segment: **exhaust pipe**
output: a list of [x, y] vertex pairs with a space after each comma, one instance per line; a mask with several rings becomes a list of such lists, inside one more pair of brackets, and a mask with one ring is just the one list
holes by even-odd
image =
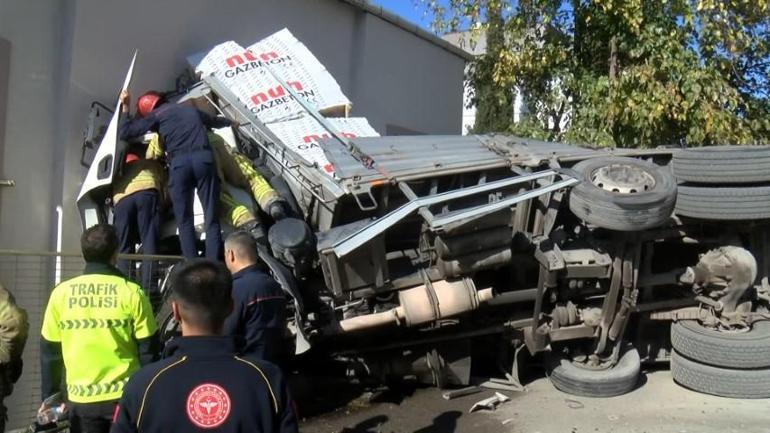
[[455, 316], [478, 308], [480, 304], [491, 300], [494, 296], [491, 288], [477, 290], [471, 278], [465, 278], [458, 280], [451, 281], [443, 280], [421, 285], [399, 292], [399, 306], [387, 311], [365, 315], [339, 321], [339, 329], [345, 333], [395, 324], [411, 327], [434, 322], [438, 320]]

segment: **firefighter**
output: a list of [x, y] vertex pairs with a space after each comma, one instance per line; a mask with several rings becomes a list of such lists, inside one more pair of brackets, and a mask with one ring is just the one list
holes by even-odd
[[233, 312], [225, 322], [224, 333], [242, 337], [245, 341], [243, 352], [268, 361], [278, 364], [281, 353], [281, 343], [286, 330], [285, 319], [286, 299], [280, 286], [274, 279], [258, 268], [257, 242], [248, 234], [243, 232], [234, 232], [225, 240], [225, 264], [233, 276], [233, 296], [234, 307]]
[[16, 305], [14, 296], [0, 283], [0, 432], [4, 432], [7, 419], [7, 409], [3, 403], [4, 398], [12, 394], [14, 382], [15, 384], [21, 375], [23, 366], [22, 353], [27, 339], [29, 326], [26, 311]]
[[[287, 207], [285, 201], [272, 187], [267, 180], [256, 171], [249, 160], [244, 156], [232, 150], [218, 134], [209, 131], [208, 138], [216, 158], [219, 178], [231, 185], [249, 190], [255, 201], [263, 211], [277, 221], [287, 216]], [[255, 214], [239, 203], [223, 188], [221, 196], [222, 213], [232, 226], [241, 230], [249, 232], [262, 243], [266, 243], [264, 230], [259, 220]]]
[[205, 254], [207, 258], [217, 259], [221, 243], [221, 231], [219, 221], [219, 209], [220, 182], [216, 172], [214, 156], [208, 141], [206, 127], [217, 128], [229, 126], [233, 123], [225, 118], [212, 116], [186, 104], [166, 103], [165, 99], [157, 92], [147, 92], [137, 100], [137, 117], [129, 118], [130, 94], [124, 90], [119, 97], [122, 103], [120, 137], [124, 140], [152, 131], [159, 133], [169, 160], [169, 191], [175, 217], [179, 231], [180, 241], [183, 255], [188, 258], [198, 257], [193, 220], [193, 195], [196, 188], [203, 208], [205, 223]]
[[177, 266], [172, 277], [172, 312], [181, 327], [182, 337], [174, 340], [167, 346], [165, 359], [144, 368], [132, 376], [121, 399], [112, 430], [113, 433], [144, 432], [170, 433], [209, 430], [223, 432], [285, 433], [299, 432], [285, 380], [277, 367], [261, 360], [238, 356], [234, 338], [221, 335], [225, 319], [232, 310], [232, 277], [223, 264], [207, 260], [193, 260]]
[[[41, 394], [43, 398], [62, 392], [61, 386], [64, 373], [69, 408], [71, 432], [108, 432], [117, 402], [129, 377], [143, 365], [156, 360], [159, 346], [156, 325], [149, 302], [141, 287], [124, 276], [114, 265], [117, 259], [118, 240], [115, 228], [103, 223], [85, 230], [81, 238], [81, 246], [86, 265], [83, 275], [64, 281], [53, 289], [44, 315], [41, 336]], [[41, 405], [40, 412], [47, 408]]]
[[[156, 245], [159, 229], [163, 187], [164, 171], [159, 161], [162, 156], [158, 134], [153, 134], [146, 150], [142, 151], [135, 145], [126, 152], [125, 164], [121, 174], [113, 183], [114, 224], [118, 232], [120, 253], [133, 253], [137, 238], [141, 241], [143, 253], [147, 255], [157, 254]], [[154, 260], [142, 260], [141, 285], [150, 297], [155, 288], [151, 286], [154, 270]], [[118, 260], [118, 267], [124, 274], [129, 275], [129, 260]]]

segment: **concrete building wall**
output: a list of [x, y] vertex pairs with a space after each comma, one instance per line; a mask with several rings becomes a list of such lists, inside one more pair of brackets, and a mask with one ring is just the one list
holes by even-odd
[[60, 31], [59, 3], [39, 1], [1, 1], [0, 6], [0, 37], [6, 40], [9, 47], [10, 57], [6, 102], [4, 145], [0, 157], [0, 177], [16, 181], [16, 187], [0, 189], [0, 245], [5, 248], [45, 249], [49, 247], [48, 229], [51, 225], [55, 206], [51, 206], [52, 200], [51, 194], [53, 151], [56, 147], [53, 133], [56, 121], [55, 92], [58, 77], [56, 47]]
[[[85, 170], [80, 164], [82, 134], [92, 100], [113, 105], [135, 47], [140, 50], [131, 89], [136, 96], [146, 89], [172, 90], [178, 75], [187, 67], [185, 57], [230, 39], [246, 46], [285, 27], [308, 46], [339, 82], [343, 91], [353, 103], [353, 116], [365, 116], [381, 134], [415, 133], [458, 134], [461, 128], [463, 57], [342, 0], [135, 0], [128, 2], [93, 0], [0, 0], [0, 97], [0, 179], [13, 179], [17, 186], [9, 188], [0, 187], [0, 249], [53, 250], [57, 245], [57, 207], [62, 211], [61, 250], [76, 252], [81, 229], [75, 202]], [[11, 410], [9, 429], [27, 426], [40, 400], [38, 347], [41, 316], [50, 288], [53, 259], [24, 259], [0, 256], [0, 280], [15, 293], [20, 304], [30, 312], [31, 334], [25, 354], [25, 372], [12, 397], [5, 402]]]
[[[140, 49], [131, 90], [136, 95], [148, 88], [171, 89], [186, 66], [186, 56], [230, 39], [245, 46], [286, 26], [309, 47], [331, 72], [353, 104], [353, 115], [367, 117], [380, 133], [419, 133], [460, 134], [463, 58], [385, 20], [340, 0], [225, 0], [214, 2], [203, 0], [108, 2], [97, 0], [0, 0], [0, 37], [11, 41], [11, 64], [8, 124], [1, 176], [17, 180], [17, 187], [0, 192], [0, 244], [3, 248], [50, 249], [55, 246], [56, 205], [61, 203], [64, 214], [63, 249], [76, 250], [79, 227], [74, 201], [85, 170], [79, 166], [80, 144], [90, 102], [96, 100], [112, 105], [134, 48]], [[31, 230], [19, 230], [19, 225], [29, 226]]]

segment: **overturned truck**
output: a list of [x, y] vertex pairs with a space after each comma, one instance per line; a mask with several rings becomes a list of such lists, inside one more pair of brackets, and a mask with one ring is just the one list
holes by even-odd
[[596, 150], [502, 136], [414, 136], [359, 138], [344, 137], [327, 124], [330, 138], [320, 143], [334, 168], [333, 176], [290, 151], [212, 76], [193, 91], [240, 125], [238, 145], [275, 181], [299, 218], [279, 221], [269, 229], [270, 251], [262, 254], [294, 302], [292, 327], [299, 353], [314, 345], [316, 352], [345, 355], [379, 377], [414, 375], [440, 386], [468, 383], [471, 341], [495, 341], [513, 354], [523, 348], [534, 354], [547, 351], [551, 379], [557, 388], [577, 395], [608, 396], [628, 392], [637, 384], [641, 361], [671, 360], [674, 378], [683, 385], [704, 392], [733, 397], [769, 397], [770, 351], [768, 260], [767, 228], [762, 221], [770, 215], [767, 187], [757, 185], [770, 180], [763, 164], [770, 160], [770, 149], [721, 147], [690, 150]]
[[[767, 221], [770, 209], [770, 149], [761, 147], [719, 147], [695, 149], [608, 150], [537, 141], [508, 136], [407, 136], [356, 138], [342, 133], [309, 105], [304, 108], [328, 133], [319, 143], [334, 170], [321, 167], [285, 144], [215, 76], [205, 76], [178, 101], [223, 114], [239, 123], [233, 143], [270, 181], [292, 208], [293, 217], [276, 222], [267, 219], [269, 246], [259, 254], [290, 299], [290, 329], [296, 356], [334, 356], [351, 362], [352, 370], [383, 378], [411, 375], [439, 386], [467, 384], [471, 379], [471, 353], [494, 358], [510, 381], [516, 382], [518, 359], [523, 353], [542, 354], [555, 387], [568, 393], [592, 396], [614, 396], [633, 390], [639, 379], [641, 362], [670, 361], [675, 381], [694, 390], [723, 396], [747, 398], [770, 397], [770, 285], [767, 280], [770, 258]], [[173, 333], [173, 319], [166, 314], [158, 318], [166, 333]], [[91, 214], [106, 218], [108, 212], [90, 208]], [[295, 98], [293, 87], [282, 83]]]

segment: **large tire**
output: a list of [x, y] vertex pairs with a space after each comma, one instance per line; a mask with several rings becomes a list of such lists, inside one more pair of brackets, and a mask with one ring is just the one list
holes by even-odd
[[721, 332], [705, 328], [696, 321], [692, 320], [684, 320], [671, 324], [671, 340], [673, 348], [680, 354], [700, 363], [718, 367], [742, 369], [770, 368], [770, 322], [757, 322], [750, 331], [742, 333], [731, 333]]
[[623, 353], [616, 365], [610, 368], [602, 370], [592, 370], [579, 367], [575, 365], [568, 359], [558, 359], [553, 362], [549, 377], [554, 386], [561, 391], [574, 395], [590, 397], [610, 397], [624, 394], [632, 391], [638, 382], [641, 366], [639, 352], [635, 349], [629, 349]]
[[[574, 187], [570, 192], [569, 205], [572, 212], [584, 221], [602, 228], [621, 231], [634, 231], [657, 227], [666, 223], [673, 213], [677, 193], [675, 180], [669, 171], [651, 163], [632, 158], [618, 157], [600, 157], [582, 161], [572, 168], [581, 176], [582, 182]], [[649, 189], [628, 193], [615, 192], [602, 188], [594, 183], [595, 175], [600, 169], [612, 166], [625, 166], [647, 173], [654, 183]]]
[[156, 316], [156, 322], [158, 325], [158, 336], [162, 345], [165, 346], [168, 341], [181, 335], [181, 330], [178, 323], [173, 317], [173, 313], [171, 303], [172, 302], [170, 297], [164, 299], [160, 309]]
[[172, 338], [181, 335], [179, 324], [173, 319], [172, 302], [172, 294], [173, 290], [170, 285], [170, 277], [173, 270], [176, 265], [172, 265], [167, 270], [159, 288], [160, 299], [158, 305], [153, 304], [153, 310], [156, 311], [155, 318], [158, 325], [158, 333], [160, 340], [163, 345]]
[[675, 213], [679, 215], [694, 218], [712, 220], [745, 220], [766, 219], [770, 218], [770, 186], [738, 187], [715, 187], [679, 185]]
[[671, 372], [674, 380], [681, 385], [698, 392], [732, 398], [770, 398], [770, 369], [740, 370], [716, 367], [703, 364], [688, 359], [675, 351], [671, 353]]
[[770, 181], [770, 146], [714, 146], [689, 149], [673, 154], [673, 168], [674, 176], [681, 181], [716, 184], [739, 184], [765, 182]]

